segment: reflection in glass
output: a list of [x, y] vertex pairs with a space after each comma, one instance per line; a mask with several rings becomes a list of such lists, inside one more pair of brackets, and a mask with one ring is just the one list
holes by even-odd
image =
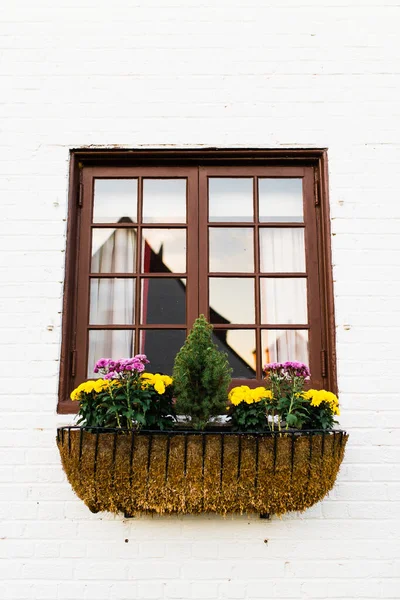
[[215, 178], [213, 177], [208, 179], [209, 185], [209, 221], [224, 221], [228, 222], [235, 221], [253, 221], [253, 178]]
[[209, 227], [209, 266], [210, 272], [254, 272], [254, 259], [253, 228], [232, 228]]
[[209, 280], [209, 295], [210, 319], [212, 323], [231, 324], [250, 324], [255, 323], [255, 301], [254, 278], [218, 278], [211, 277]]
[[135, 302], [135, 280], [126, 278], [94, 278], [90, 280], [90, 324], [96, 325], [107, 324], [129, 325], [134, 324]]
[[186, 330], [142, 330], [140, 333], [140, 347], [139, 352], [147, 355], [151, 362], [149, 369], [151, 372], [171, 375], [175, 356], [183, 345], [186, 337]]
[[307, 324], [307, 290], [305, 278], [260, 278], [261, 306], [261, 322], [267, 324]]
[[92, 229], [92, 250], [91, 273], [134, 273], [136, 270], [136, 258], [137, 236], [136, 228], [123, 229], [99, 228]]
[[186, 222], [186, 179], [143, 179], [143, 214], [142, 219], [144, 223], [179, 223]]
[[309, 365], [308, 346], [308, 330], [263, 330], [261, 333], [262, 359], [262, 368], [266, 364], [272, 362], [298, 361]]
[[228, 354], [228, 361], [232, 369], [232, 378], [241, 378], [252, 379], [256, 377], [256, 353], [255, 330], [224, 330], [214, 329], [212, 334], [213, 340], [220, 350]]
[[104, 357], [116, 359], [130, 357], [134, 356], [134, 331], [130, 330], [108, 330], [93, 330], [89, 331], [89, 343], [88, 362], [87, 377], [92, 379], [102, 376], [93, 374], [93, 369], [95, 364], [99, 359]]
[[260, 228], [260, 268], [261, 272], [305, 272], [305, 257], [304, 234], [304, 229], [300, 228]]
[[158, 273], [167, 272], [184, 273], [186, 270], [186, 229], [146, 229], [142, 229], [142, 272], [147, 273]]
[[137, 179], [95, 179], [94, 188], [93, 222], [98, 223], [116, 223], [122, 220], [136, 222], [137, 220]]
[[145, 324], [186, 324], [186, 279], [160, 278], [146, 278], [141, 281], [142, 286], [141, 291], [141, 322]]
[[302, 182], [302, 178], [259, 178], [259, 220], [262, 222], [271, 221], [286, 222], [303, 222], [303, 205]]

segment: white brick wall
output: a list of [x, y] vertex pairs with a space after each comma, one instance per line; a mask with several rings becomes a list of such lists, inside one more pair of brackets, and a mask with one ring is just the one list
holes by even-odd
[[[158, 0], [4, 0], [0, 7], [0, 186], [2, 217], [0, 221], [0, 359], [0, 597], [5, 600], [244, 599], [400, 599], [400, 460], [398, 372], [400, 320], [400, 182], [400, 8], [398, 0]], [[71, 419], [56, 415], [67, 200], [69, 148], [80, 147], [328, 147], [329, 157], [339, 383], [343, 413], [341, 424], [352, 432], [339, 483], [327, 499], [304, 514], [263, 521], [255, 517], [138, 518], [129, 521], [103, 514], [93, 516], [74, 496], [62, 472], [54, 440], [56, 426]]]

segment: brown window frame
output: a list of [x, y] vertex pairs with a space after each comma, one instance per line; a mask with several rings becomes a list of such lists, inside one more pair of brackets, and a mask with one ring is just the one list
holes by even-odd
[[[312, 385], [337, 391], [334, 310], [329, 219], [327, 149], [306, 150], [219, 150], [209, 149], [204, 150], [129, 150], [72, 150], [70, 157], [70, 180], [61, 351], [59, 397], [57, 411], [62, 414], [77, 413], [78, 405], [69, 399], [70, 391], [81, 381], [86, 379], [85, 366], [87, 358], [86, 337], [88, 314], [90, 253], [89, 232], [91, 227], [92, 189], [94, 177], [186, 177], [188, 181], [188, 215], [187, 268], [188, 278], [186, 323], [188, 330], [197, 315], [208, 312], [208, 286], [200, 286], [199, 293], [193, 281], [208, 280], [208, 228], [222, 223], [208, 222], [207, 204], [198, 200], [207, 196], [207, 176], [239, 176], [302, 177], [305, 213], [303, 226], [306, 232], [306, 251], [309, 327], [314, 337], [310, 341], [310, 364], [312, 368]], [[256, 325], [229, 325], [229, 329], [256, 329], [256, 355], [261, 351], [261, 329], [277, 329], [276, 325], [270, 327], [262, 325], [256, 317]], [[255, 272], [246, 276], [255, 276], [257, 291], [261, 274], [258, 263], [257, 253], [258, 235], [255, 239]], [[260, 385], [262, 375], [258, 372], [258, 378], [251, 380], [235, 379], [234, 384]], [[238, 227], [252, 226], [258, 228], [256, 211], [253, 222], [234, 223]], [[182, 326], [159, 325], [148, 328], [159, 329], [182, 329]], [[262, 223], [262, 227], [285, 227], [285, 223]], [[256, 293], [256, 315], [260, 311]], [[79, 362], [79, 356], [85, 355], [85, 362]], [[138, 249], [136, 260], [139, 266], [140, 253]], [[135, 277], [139, 282], [140, 274], [138, 268]], [[133, 328], [139, 329], [137, 317]], [[277, 274], [283, 277], [294, 274]], [[136, 304], [136, 316], [140, 312]], [[105, 228], [111, 224], [100, 224]]]

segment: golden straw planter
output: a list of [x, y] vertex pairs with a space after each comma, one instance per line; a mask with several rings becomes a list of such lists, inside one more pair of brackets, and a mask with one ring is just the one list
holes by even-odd
[[317, 431], [275, 434], [164, 432], [139, 432], [88, 429], [76, 427], [62, 427], [57, 430], [57, 441], [64, 469], [75, 492], [93, 512], [103, 511], [120, 512], [130, 515], [141, 512], [160, 513], [195, 513], [210, 512], [222, 514], [237, 513], [283, 514], [289, 511], [302, 511], [319, 501], [332, 489], [343, 457], [348, 435], [343, 431], [323, 432]]

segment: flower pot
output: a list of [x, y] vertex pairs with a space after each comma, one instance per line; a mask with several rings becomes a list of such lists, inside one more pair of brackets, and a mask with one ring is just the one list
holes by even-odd
[[226, 432], [135, 432], [124, 430], [99, 430], [74, 427], [62, 427], [57, 430], [57, 441], [64, 469], [75, 492], [93, 512], [106, 511], [133, 514], [142, 512], [157, 513], [195, 513], [210, 512], [222, 514], [237, 513], [283, 514], [289, 511], [302, 511], [319, 501], [332, 489], [343, 457], [348, 435], [341, 431], [318, 431], [251, 434]]

